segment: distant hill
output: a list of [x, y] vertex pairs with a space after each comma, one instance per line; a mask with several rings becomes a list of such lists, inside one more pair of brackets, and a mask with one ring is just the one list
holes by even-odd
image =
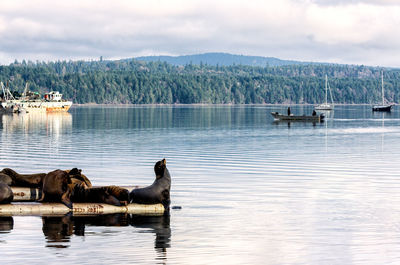
[[[199, 61], [192, 61], [182, 67], [162, 61], [148, 62], [131, 59], [120, 60], [78, 61], [35, 62], [15, 62], [7, 66], [0, 66], [0, 81], [9, 86], [10, 90], [22, 93], [27, 81], [30, 90], [41, 94], [51, 91], [58, 91], [63, 94], [65, 99], [72, 99], [74, 103], [127, 104], [248, 104], [318, 104], [324, 101], [325, 89], [325, 74], [329, 79], [329, 83], [335, 103], [352, 104], [375, 104], [381, 101], [381, 86], [380, 82], [381, 68], [365, 66], [315, 63], [309, 64], [297, 64], [274, 66], [262, 67], [243, 65], [244, 61], [218, 61], [219, 66], [211, 65], [212, 61], [194, 64]], [[385, 98], [392, 103], [400, 102], [400, 69], [389, 69], [384, 70], [385, 90]], [[211, 56], [211, 58], [232, 57], [223, 53], [223, 57]], [[222, 63], [235, 63], [235, 65], [222, 66]], [[246, 56], [232, 56], [244, 60]], [[253, 65], [258, 57], [253, 57]]]
[[186, 65], [191, 63], [196, 65], [205, 64], [213, 66], [219, 65], [219, 66], [242, 65], [265, 67], [266, 66], [277, 66], [292, 65], [311, 64], [308, 62], [304, 62], [288, 60], [283, 60], [276, 58], [272, 57], [250, 56], [240, 55], [236, 55], [225, 53], [206, 53], [202, 54], [189, 55], [177, 56], [149, 56], [139, 57], [135, 58], [136, 60], [150, 62], [158, 61], [162, 62], [166, 62], [170, 64], [177, 65]]

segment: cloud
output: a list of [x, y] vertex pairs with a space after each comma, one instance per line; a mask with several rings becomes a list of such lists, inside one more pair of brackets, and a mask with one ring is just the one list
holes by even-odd
[[398, 66], [400, 41], [396, 30], [400, 25], [399, 13], [400, 5], [393, 1], [357, 1], [287, 0], [273, 1], [255, 0], [251, 1], [237, 0], [226, 1], [196, 0], [176, 0], [164, 1], [160, 0], [134, 1], [123, 0], [105, 1], [58, 1], [40, 0], [36, 1], [18, 0], [14, 1], [4, 0], [0, 2], [0, 64], [9, 63], [15, 59], [42, 60], [70, 59], [107, 58], [124, 58], [133, 56], [166, 54], [171, 55], [190, 54], [206, 52], [227, 52], [231, 53], [266, 56], [307, 61], [324, 61], [344, 63]]

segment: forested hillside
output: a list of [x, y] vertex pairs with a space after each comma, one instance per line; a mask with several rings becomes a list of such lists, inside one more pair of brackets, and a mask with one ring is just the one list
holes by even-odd
[[278, 66], [300, 64], [307, 64], [307, 63], [298, 61], [288, 60], [282, 60], [277, 58], [271, 57], [252, 56], [242, 55], [237, 55], [225, 53], [206, 53], [202, 54], [189, 55], [175, 56], [148, 56], [135, 58], [140, 61], [153, 62], [161, 61], [169, 63], [173, 65], [179, 65], [183, 66], [191, 63], [194, 64], [206, 64], [214, 66], [221, 66], [240, 65], [257, 66], [261, 67], [270, 66]]
[[[267, 67], [256, 67], [239, 65], [227, 66], [217, 66], [188, 64], [184, 66], [176, 66], [162, 62], [144, 62], [131, 59], [116, 61], [95, 61], [87, 62], [83, 61], [69, 62], [62, 61], [45, 63], [17, 62], [7, 66], [0, 66], [0, 80], [4, 83], [11, 79], [9, 83], [10, 89], [22, 92], [27, 81], [30, 90], [42, 93], [53, 90], [60, 91], [66, 99], [71, 99], [75, 103], [120, 103], [143, 104], [166, 103], [225, 103], [241, 104], [258, 103], [321, 103], [324, 98], [324, 75], [328, 75], [329, 83], [336, 103], [375, 103], [381, 100], [380, 68], [361, 66], [316, 64]], [[389, 102], [399, 103], [400, 69], [385, 69], [384, 74], [386, 97]]]

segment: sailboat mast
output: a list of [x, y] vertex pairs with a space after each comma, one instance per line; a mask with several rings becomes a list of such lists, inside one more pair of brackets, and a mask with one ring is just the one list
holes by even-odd
[[383, 76], [383, 72], [382, 70], [381, 79], [382, 93], [382, 107], [385, 103], [384, 102], [384, 87]]
[[325, 104], [327, 104], [327, 75], [325, 75]]

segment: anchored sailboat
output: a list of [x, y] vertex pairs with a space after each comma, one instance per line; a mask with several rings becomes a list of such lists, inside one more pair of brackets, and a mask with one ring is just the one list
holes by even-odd
[[[314, 108], [317, 110], [333, 110], [334, 108], [333, 99], [331, 91], [329, 86], [328, 83], [327, 75], [325, 75], [325, 103], [319, 105]], [[328, 97], [328, 87], [329, 89], [331, 101], [333, 103], [329, 104], [327, 99]]]
[[384, 93], [384, 87], [383, 76], [383, 72], [382, 70], [381, 78], [382, 96], [382, 104], [380, 105], [376, 105], [372, 107], [372, 110], [375, 111], [382, 111], [389, 112], [391, 111], [392, 105], [390, 104], [385, 104]]

